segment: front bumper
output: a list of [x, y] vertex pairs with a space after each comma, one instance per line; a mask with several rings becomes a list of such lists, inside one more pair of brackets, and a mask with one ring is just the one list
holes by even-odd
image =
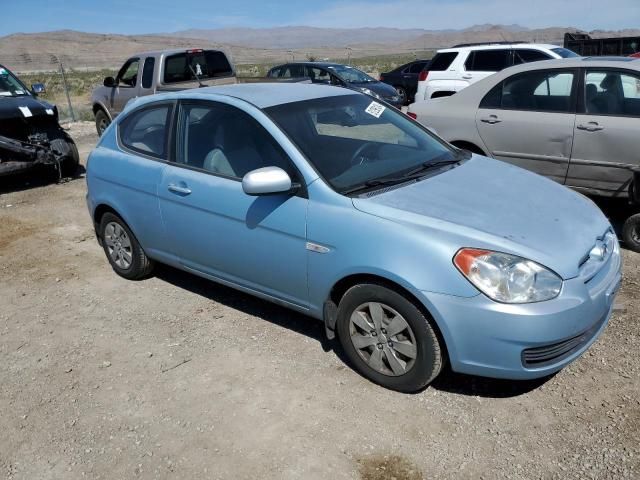
[[483, 295], [467, 298], [429, 292], [422, 292], [424, 302], [441, 329], [447, 348], [452, 369], [457, 372], [498, 378], [517, 379], [529, 379], [542, 377], [558, 371], [579, 357], [598, 337], [606, 326], [612, 311], [614, 299], [621, 281], [621, 264], [620, 255], [612, 255], [596, 275], [587, 282], [580, 278], [565, 280], [560, 296], [552, 300], [538, 303], [518, 305], [497, 303]]

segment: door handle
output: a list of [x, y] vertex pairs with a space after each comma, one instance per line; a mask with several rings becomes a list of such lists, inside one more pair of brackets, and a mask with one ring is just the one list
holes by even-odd
[[474, 77], [470, 74], [466, 74], [461, 77], [464, 79], [471, 79]]
[[185, 184], [184, 186], [173, 184], [169, 184], [167, 187], [169, 191], [170, 191], [179, 195], [185, 196], [191, 194], [192, 192]]
[[599, 131], [605, 129], [596, 122], [589, 122], [586, 124], [578, 124], [576, 128], [578, 129], [587, 131], [592, 132]]
[[496, 124], [501, 122], [501, 120], [495, 115], [488, 115], [490, 116], [481, 119], [482, 122], [490, 124]]

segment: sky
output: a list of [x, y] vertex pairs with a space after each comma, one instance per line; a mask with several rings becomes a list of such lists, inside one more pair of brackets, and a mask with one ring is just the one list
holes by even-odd
[[285, 1], [251, 0], [31, 0], [24, 1], [0, 0], [0, 36], [20, 32], [38, 32], [65, 29], [102, 33], [136, 34], [141, 33], [165, 33], [194, 28], [210, 29], [226, 27], [253, 27], [258, 28], [293, 25], [305, 25], [323, 27], [374, 27], [421, 28], [436, 30], [465, 28], [477, 24], [515, 24], [532, 28], [552, 26], [575, 27], [586, 30], [607, 29], [640, 28], [640, 0], [359, 0]]

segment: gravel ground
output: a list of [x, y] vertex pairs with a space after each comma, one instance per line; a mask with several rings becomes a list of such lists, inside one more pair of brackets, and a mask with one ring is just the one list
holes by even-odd
[[[170, 268], [160, 268], [155, 277], [141, 282], [129, 282], [114, 275], [94, 237], [84, 201], [85, 183], [82, 177], [60, 184], [35, 181], [35, 176], [0, 180], [0, 466], [0, 474], [12, 479], [211, 478], [309, 479], [530, 478], [585, 479], [640, 478], [640, 365], [638, 328], [640, 255], [624, 250], [624, 280], [614, 316], [602, 337], [581, 359], [550, 379], [526, 383], [491, 380], [445, 372], [434, 385], [415, 395], [398, 394], [372, 385], [343, 364], [338, 348], [324, 340], [321, 325], [298, 314]], [[90, 123], [71, 126], [84, 159], [96, 140]]]

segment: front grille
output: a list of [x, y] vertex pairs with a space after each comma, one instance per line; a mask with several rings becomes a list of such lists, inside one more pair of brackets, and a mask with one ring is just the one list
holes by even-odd
[[532, 368], [538, 368], [555, 363], [569, 356], [581, 348], [592, 339], [594, 335], [598, 332], [602, 325], [606, 321], [607, 315], [606, 313], [599, 321], [586, 331], [578, 335], [557, 343], [523, 350], [522, 355], [522, 363], [525, 367]]

